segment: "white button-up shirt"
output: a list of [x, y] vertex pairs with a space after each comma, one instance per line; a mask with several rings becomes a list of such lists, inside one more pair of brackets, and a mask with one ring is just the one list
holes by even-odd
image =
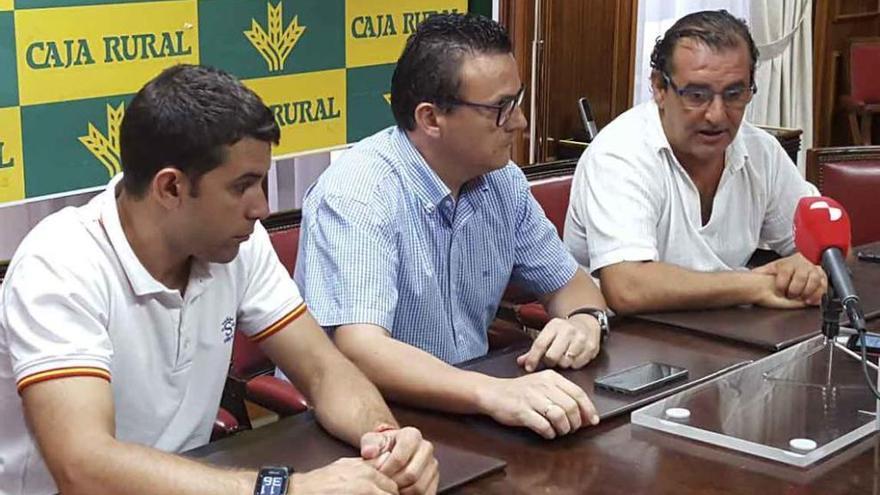
[[627, 111], [603, 129], [579, 160], [573, 179], [570, 203], [565, 221], [564, 242], [580, 264], [594, 274], [601, 268], [624, 261], [660, 261], [699, 271], [741, 270], [759, 245], [769, 247], [783, 256], [794, 253], [792, 222], [797, 202], [801, 197], [819, 194], [815, 187], [803, 179], [777, 140], [767, 133], [744, 121], [725, 153], [725, 165], [714, 199], [711, 219], [706, 225], [702, 224], [699, 190], [674, 155], [662, 127], [657, 104], [652, 100]]

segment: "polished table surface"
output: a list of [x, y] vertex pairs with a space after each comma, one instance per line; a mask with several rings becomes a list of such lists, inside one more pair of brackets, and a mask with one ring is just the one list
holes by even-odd
[[[679, 494], [730, 493], [837, 494], [880, 493], [880, 451], [876, 434], [850, 446], [834, 456], [805, 469], [796, 468], [630, 425], [629, 414], [621, 415], [566, 437], [547, 441], [527, 431], [502, 427], [482, 418], [454, 416], [395, 406], [394, 411], [400, 421], [419, 427], [427, 437], [475, 452], [500, 458], [507, 462], [506, 471], [472, 482], [458, 489], [453, 493], [528, 494], [569, 494], [582, 493], [611, 494], [672, 493]], [[620, 323], [614, 332], [633, 333], [696, 349], [702, 348], [708, 353], [717, 352], [718, 341], [657, 324], [632, 320]], [[725, 342], [726, 353], [738, 355], [745, 359], [758, 359], [768, 353], [755, 347]]]

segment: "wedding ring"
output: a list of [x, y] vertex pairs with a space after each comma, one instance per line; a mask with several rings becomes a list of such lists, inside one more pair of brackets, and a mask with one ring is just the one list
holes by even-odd
[[555, 404], [551, 402], [545, 407], [542, 413], [542, 414], [544, 417], [548, 417], [550, 409], [554, 406], [555, 406]]

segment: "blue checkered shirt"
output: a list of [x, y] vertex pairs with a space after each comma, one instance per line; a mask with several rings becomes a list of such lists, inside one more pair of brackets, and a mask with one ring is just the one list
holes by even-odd
[[488, 353], [487, 331], [510, 279], [539, 294], [551, 293], [566, 284], [574, 275], [578, 266], [531, 194], [523, 172], [513, 163], [469, 182], [462, 188], [457, 201], [400, 129], [393, 126], [361, 141], [334, 162], [309, 191], [303, 205], [303, 220], [295, 278], [315, 319], [328, 330], [344, 324], [367, 323], [385, 328], [394, 338], [427, 351], [448, 363], [458, 363]]

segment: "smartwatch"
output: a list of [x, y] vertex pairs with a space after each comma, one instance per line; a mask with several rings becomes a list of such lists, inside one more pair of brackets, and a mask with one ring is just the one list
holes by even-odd
[[607, 339], [610, 333], [610, 329], [609, 320], [606, 312], [600, 309], [591, 307], [582, 307], [571, 312], [568, 316], [568, 318], [580, 314], [587, 314], [596, 318], [599, 324], [601, 340], [603, 342]]
[[256, 484], [254, 491], [254, 495], [287, 495], [290, 474], [294, 471], [290, 468], [286, 467], [269, 466], [261, 468], [258, 474]]

